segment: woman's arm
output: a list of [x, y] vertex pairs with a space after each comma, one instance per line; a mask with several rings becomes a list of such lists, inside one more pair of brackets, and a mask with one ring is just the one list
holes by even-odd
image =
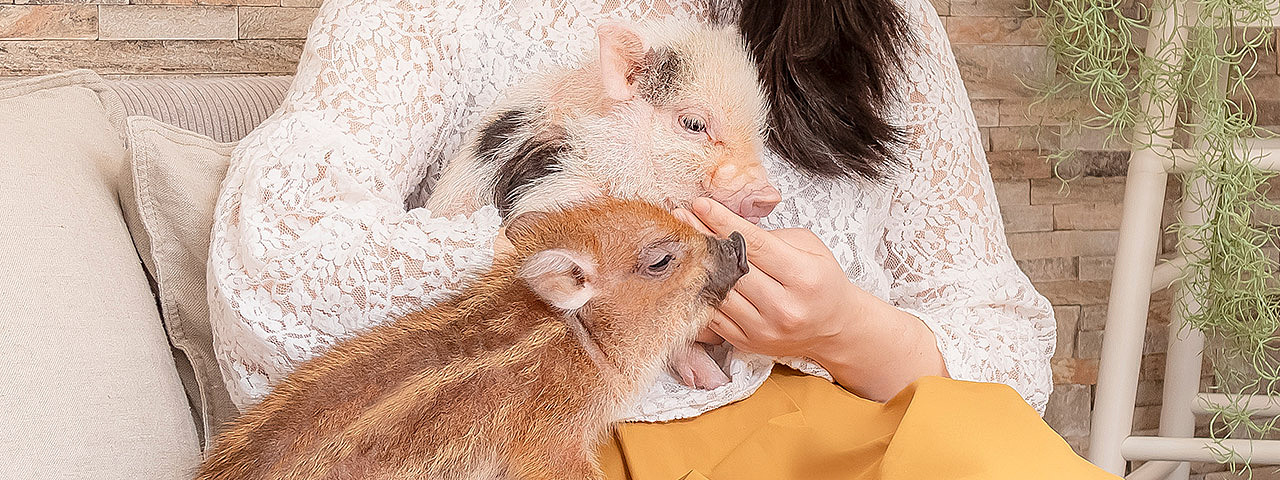
[[466, 273], [489, 262], [489, 243], [497, 229], [498, 217], [492, 209], [453, 219], [431, 218], [428, 211], [404, 209], [405, 196], [418, 184], [431, 158], [459, 145], [462, 107], [469, 92], [455, 76], [459, 44], [447, 10], [409, 3], [351, 0], [326, 1], [312, 27], [296, 77], [284, 104], [272, 117], [241, 142], [233, 157], [216, 209], [209, 264], [211, 316], [219, 360], [234, 400], [242, 406], [261, 396], [296, 363], [306, 360], [341, 339], [397, 314], [423, 307], [449, 293], [465, 279]]
[[886, 251], [884, 266], [892, 278], [889, 301], [923, 321], [934, 334], [950, 375], [957, 379], [1005, 383], [1015, 388], [1032, 405], [1043, 412], [1053, 385], [1049, 363], [1055, 346], [1056, 327], [1050, 304], [1019, 269], [1009, 250], [985, 155], [966, 92], [948, 40], [930, 3], [912, 2], [907, 14], [920, 26], [920, 50], [907, 70], [908, 129], [910, 136], [911, 165], [895, 186], [883, 243]]
[[748, 239], [754, 269], [738, 283], [714, 321], [711, 329], [737, 347], [778, 356], [803, 355], [818, 361], [846, 389], [870, 399], [885, 400], [922, 375], [947, 375], [958, 379], [1005, 383], [1017, 389], [1030, 404], [1043, 412], [1051, 387], [1050, 365], [1056, 330], [1049, 303], [1034, 290], [1009, 253], [985, 158], [961, 78], [939, 20], [927, 1], [908, 3], [907, 14], [919, 28], [919, 49], [908, 61], [904, 97], [908, 104], [909, 165], [890, 181], [896, 182], [883, 238], [883, 265], [891, 280], [888, 300], [879, 299], [850, 283], [826, 246], [808, 230], [761, 230], [711, 202], [695, 201], [693, 215], [678, 212], [686, 221], [723, 235], [736, 230]]

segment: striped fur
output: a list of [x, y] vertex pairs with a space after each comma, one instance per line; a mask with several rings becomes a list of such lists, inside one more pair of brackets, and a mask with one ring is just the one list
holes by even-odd
[[[513, 220], [507, 231], [516, 253], [496, 260], [492, 269], [454, 299], [379, 326], [346, 341], [303, 365], [220, 435], [197, 479], [370, 479], [411, 478], [450, 479], [581, 479], [601, 477], [592, 451], [613, 418], [654, 375], [674, 346], [688, 344], [737, 277], [742, 248], [726, 248], [726, 242], [701, 235], [658, 207], [638, 202], [601, 200], [564, 211], [534, 214]], [[553, 249], [569, 251], [593, 264], [575, 273], [596, 292], [584, 306], [569, 312], [550, 306], [522, 272], [530, 256]], [[660, 277], [646, 271], [656, 248], [659, 254], [675, 252], [667, 271]]]

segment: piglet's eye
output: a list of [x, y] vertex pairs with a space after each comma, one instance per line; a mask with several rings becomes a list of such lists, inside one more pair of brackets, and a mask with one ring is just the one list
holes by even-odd
[[648, 266], [648, 272], [652, 274], [661, 274], [669, 267], [673, 258], [673, 254], [667, 254], [656, 262]]
[[704, 119], [696, 115], [682, 115], [679, 119], [682, 127], [688, 131], [694, 133], [704, 133], [706, 130], [706, 123]]

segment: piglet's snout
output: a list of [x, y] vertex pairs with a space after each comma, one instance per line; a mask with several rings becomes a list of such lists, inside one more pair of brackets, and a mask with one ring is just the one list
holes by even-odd
[[749, 263], [746, 256], [745, 238], [738, 232], [734, 230], [728, 237], [728, 243], [727, 247], [731, 250], [736, 258], [737, 267], [739, 271], [739, 275], [744, 275], [749, 272]]
[[708, 278], [702, 292], [704, 299], [710, 304], [715, 305], [723, 301], [728, 292], [738, 280], [749, 271], [749, 263], [747, 259], [745, 242], [743, 236], [737, 232], [733, 232], [725, 240], [708, 236], [708, 245], [711, 251], [710, 262], [708, 266]]
[[780, 192], [770, 184], [766, 183], [757, 187], [749, 193], [742, 199], [737, 208], [732, 209], [739, 215], [757, 224], [760, 219], [768, 215], [781, 200]]
[[780, 192], [769, 183], [766, 170], [758, 163], [748, 166], [730, 163], [718, 167], [710, 179], [710, 196], [739, 215], [754, 223], [767, 216], [781, 200]]

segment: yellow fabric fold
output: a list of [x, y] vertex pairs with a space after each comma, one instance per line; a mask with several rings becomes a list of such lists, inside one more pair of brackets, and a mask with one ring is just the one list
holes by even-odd
[[910, 480], [933, 479], [1116, 479], [1077, 456], [1066, 444], [1011, 387], [998, 384], [967, 382], [935, 377], [923, 377], [885, 404], [862, 399], [825, 380], [778, 366], [768, 380], [749, 398], [690, 419], [659, 423], [620, 423], [598, 457], [610, 480], [714, 480], [797, 479]]

